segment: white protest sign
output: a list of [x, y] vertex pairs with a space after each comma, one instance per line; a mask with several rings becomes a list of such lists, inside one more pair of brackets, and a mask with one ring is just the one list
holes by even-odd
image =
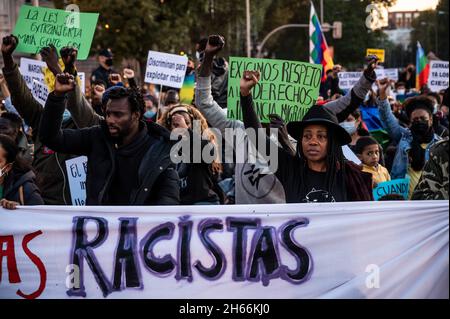
[[164, 206], [91, 206], [81, 207], [59, 206], [21, 206], [13, 211], [0, 208], [0, 265], [3, 276], [0, 286], [0, 298], [60, 298], [81, 299], [156, 298], [223, 299], [332, 298], [449, 299], [449, 201], [387, 201], [270, 205]]
[[169, 87], [177, 88], [181, 88], [183, 84], [187, 66], [188, 59], [187, 56], [183, 56], [152, 51], [149, 51], [145, 76], [145, 82], [148, 83], [157, 84]]
[[428, 81], [428, 86], [432, 92], [438, 92], [445, 89], [449, 87], [449, 61], [430, 61], [430, 71]]
[[66, 161], [66, 169], [69, 182], [70, 194], [71, 192], [72, 205], [77, 206], [84, 206], [86, 203], [86, 186], [87, 164], [87, 156], [80, 156]]
[[387, 78], [390, 80], [398, 81], [398, 70], [395, 68], [391, 68], [385, 69], [381, 68], [379, 69], [375, 69], [375, 72], [377, 76], [377, 79], [382, 79]]
[[41, 69], [46, 66], [45, 62], [26, 58], [21, 58], [20, 63], [20, 71], [25, 81], [33, 96], [40, 104], [44, 106], [48, 96], [49, 92], [46, 84], [45, 85], [44, 75]]
[[355, 164], [359, 165], [362, 163], [361, 161], [350, 148], [348, 145], [343, 145], [345, 146], [342, 146], [343, 153], [345, 158], [350, 161], [354, 162]]
[[342, 90], [348, 90], [352, 89], [354, 85], [358, 82], [361, 77], [363, 73], [361, 72], [340, 72], [338, 73], [339, 81], [339, 88]]
[[77, 73], [79, 78], [80, 78], [81, 90], [84, 95], [85, 93], [85, 73], [83, 72], [79, 72]]

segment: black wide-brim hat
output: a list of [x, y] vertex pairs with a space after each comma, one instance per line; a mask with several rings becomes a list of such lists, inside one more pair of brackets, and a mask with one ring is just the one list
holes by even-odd
[[295, 139], [300, 142], [302, 138], [303, 131], [306, 126], [314, 124], [318, 124], [326, 126], [329, 130], [328, 132], [328, 136], [332, 135], [336, 135], [338, 143], [342, 146], [351, 143], [352, 139], [345, 129], [340, 126], [337, 118], [335, 114], [331, 111], [322, 106], [314, 105], [310, 109], [305, 115], [302, 121], [291, 122], [287, 124], [287, 128], [289, 135]]

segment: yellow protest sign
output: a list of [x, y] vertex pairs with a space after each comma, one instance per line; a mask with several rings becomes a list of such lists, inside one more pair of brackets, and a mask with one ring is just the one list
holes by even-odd
[[384, 63], [385, 61], [385, 50], [383, 49], [376, 49], [368, 48], [367, 51], [366, 56], [372, 55], [376, 55], [380, 60], [379, 62]]

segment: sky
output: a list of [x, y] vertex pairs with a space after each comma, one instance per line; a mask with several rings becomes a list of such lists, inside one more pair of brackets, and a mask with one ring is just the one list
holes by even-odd
[[409, 11], [433, 9], [437, 6], [439, 0], [397, 0], [397, 4], [390, 9], [389, 11], [393, 12], [396, 11]]

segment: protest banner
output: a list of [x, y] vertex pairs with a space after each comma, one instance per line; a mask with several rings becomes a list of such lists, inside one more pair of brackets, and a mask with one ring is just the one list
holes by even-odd
[[23, 5], [20, 9], [19, 16], [13, 34], [18, 37], [19, 43], [16, 49], [19, 52], [37, 54], [41, 48], [53, 44], [59, 50], [63, 47], [68, 46], [78, 48], [78, 60], [84, 60], [88, 57], [96, 26], [99, 14], [97, 13], [84, 13], [60, 10], [42, 7], [36, 7], [27, 5]]
[[322, 71], [322, 65], [313, 64], [302, 62], [268, 59], [259, 59], [235, 57], [230, 57], [228, 77], [228, 95], [227, 99], [228, 111], [228, 118], [242, 120], [242, 111], [240, 105], [240, 81], [244, 71], [259, 71], [261, 74], [260, 82], [252, 89], [252, 95], [257, 114], [259, 115], [261, 121], [265, 123], [269, 122], [268, 114], [277, 114], [283, 118], [286, 122], [296, 121], [300, 121], [309, 109], [316, 101], [319, 93]]
[[376, 188], [374, 188], [373, 193], [374, 199], [377, 201], [384, 196], [393, 194], [397, 194], [402, 196], [405, 200], [408, 199], [409, 185], [410, 181], [409, 177], [404, 179], [398, 179], [381, 183], [378, 184]]
[[449, 86], [449, 61], [430, 61], [430, 71], [428, 81], [428, 86], [432, 92], [439, 92], [448, 88]]
[[351, 89], [359, 80], [363, 74], [362, 72], [340, 72], [338, 73], [339, 83], [339, 88], [342, 90], [347, 91]]
[[181, 88], [184, 82], [184, 81], [188, 60], [187, 56], [177, 55], [153, 51], [149, 51], [145, 76], [145, 82], [175, 88]]
[[65, 161], [69, 185], [72, 203], [72, 205], [77, 206], [84, 206], [86, 203], [86, 186], [87, 164], [87, 156], [80, 156], [69, 160]]
[[88, 206], [23, 206], [14, 211], [0, 209], [0, 265], [3, 276], [0, 283], [0, 298], [201, 298], [266, 299], [289, 298], [449, 298], [448, 266], [449, 250], [449, 201], [394, 201], [389, 202], [370, 202], [264, 205], [116, 207]]
[[30, 89], [33, 96], [43, 107], [48, 97], [49, 91], [44, 79], [44, 75], [42, 70], [46, 67], [46, 63], [42, 61], [35, 60], [26, 58], [20, 58], [20, 70], [21, 74], [25, 81], [28, 88]]
[[379, 62], [384, 63], [385, 61], [385, 51], [384, 49], [380, 49], [368, 48], [366, 52], [366, 56], [374, 55], [378, 57], [379, 58]]

